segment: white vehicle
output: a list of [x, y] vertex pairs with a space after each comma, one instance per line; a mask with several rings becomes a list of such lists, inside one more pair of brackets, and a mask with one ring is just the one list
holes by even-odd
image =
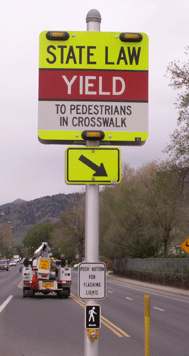
[[15, 260], [10, 260], [10, 266], [16, 266], [17, 264], [17, 260], [13, 259]]
[[26, 258], [23, 263], [22, 272], [23, 297], [30, 296], [34, 296], [36, 293], [41, 292], [46, 295], [52, 292], [55, 292], [59, 298], [68, 297], [70, 296], [71, 276], [71, 269], [66, 266], [64, 261], [54, 258], [52, 258], [51, 250], [47, 242], [43, 242], [39, 248], [34, 252], [34, 257], [28, 261]]
[[18, 255], [14, 255], [13, 257], [18, 263], [20, 260], [20, 256]]

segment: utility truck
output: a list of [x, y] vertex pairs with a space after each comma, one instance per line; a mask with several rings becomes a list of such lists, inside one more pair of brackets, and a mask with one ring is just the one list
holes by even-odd
[[61, 260], [53, 257], [52, 256], [51, 250], [47, 242], [43, 242], [39, 248], [34, 252], [33, 258], [24, 260], [22, 270], [22, 276], [23, 298], [29, 296], [33, 297], [35, 294], [40, 292], [46, 295], [50, 293], [56, 293], [57, 297], [61, 298], [66, 297], [67, 299], [70, 295], [71, 279], [71, 269], [67, 267], [65, 260]]

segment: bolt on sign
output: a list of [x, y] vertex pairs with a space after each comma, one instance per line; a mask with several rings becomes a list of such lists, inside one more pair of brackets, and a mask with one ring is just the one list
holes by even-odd
[[105, 145], [143, 145], [148, 136], [148, 36], [144, 33], [95, 32], [91, 31], [79, 32], [51, 32], [45, 31], [40, 34], [39, 69], [39, 98], [38, 131], [39, 140], [43, 143], [72, 144], [84, 144], [82, 132], [88, 130], [94, 131], [101, 130], [105, 135], [101, 143]]

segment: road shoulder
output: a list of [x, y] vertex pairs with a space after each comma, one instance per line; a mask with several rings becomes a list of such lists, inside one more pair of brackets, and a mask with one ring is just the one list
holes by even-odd
[[173, 293], [177, 295], [181, 295], [188, 296], [189, 298], [189, 290], [186, 290], [178, 288], [168, 286], [164, 286], [156, 284], [149, 283], [126, 278], [122, 277], [119, 277], [110, 273], [107, 273], [107, 279], [111, 281], [112, 280], [114, 280], [123, 283], [137, 286], [149, 288], [156, 290]]

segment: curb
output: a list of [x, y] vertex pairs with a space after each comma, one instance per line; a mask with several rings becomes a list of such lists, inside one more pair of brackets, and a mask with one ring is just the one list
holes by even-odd
[[109, 272], [107, 274], [107, 279], [112, 280], [114, 280], [125, 284], [129, 284], [148, 288], [148, 287], [152, 289], [166, 292], [170, 292], [179, 295], [181, 295], [189, 297], [189, 290], [186, 290], [168, 286], [164, 286], [156, 284], [146, 283], [148, 282], [143, 282], [132, 279], [125, 278], [123, 277], [119, 277], [112, 275], [111, 276]]

